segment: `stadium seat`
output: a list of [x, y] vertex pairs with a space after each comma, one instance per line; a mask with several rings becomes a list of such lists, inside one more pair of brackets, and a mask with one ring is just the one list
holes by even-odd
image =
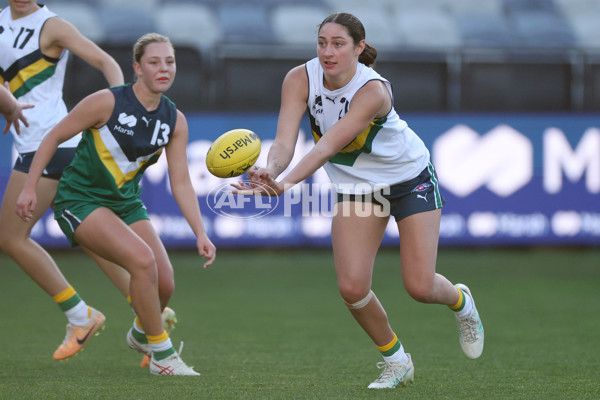
[[105, 35], [104, 42], [108, 44], [130, 45], [134, 43], [138, 38], [147, 33], [157, 31], [153, 15], [150, 11], [145, 11], [141, 9], [129, 6], [102, 7], [99, 11], [98, 15], [101, 23], [105, 30]]
[[404, 38], [407, 46], [412, 47], [441, 48], [454, 48], [461, 44], [460, 36], [454, 20], [448, 12], [442, 9], [433, 9], [429, 10], [415, 9], [407, 10], [396, 10], [393, 26], [395, 35]]
[[209, 6], [213, 7], [219, 3], [219, 0], [160, 0], [162, 4], [171, 4], [175, 5], [184, 4], [193, 4], [198, 5]]
[[473, 48], [506, 48], [517, 46], [516, 38], [506, 19], [502, 15], [494, 13], [471, 12], [457, 15], [455, 18], [463, 46]]
[[510, 18], [518, 38], [520, 45], [524, 47], [545, 48], [569, 48], [575, 46], [575, 39], [570, 27], [564, 18], [555, 12], [535, 11], [523, 11], [513, 14]]
[[[49, 7], [49, 9], [53, 11], [55, 5], [62, 3], [68, 4], [70, 5], [74, 4], [72, 0], [51, 0], [47, 1], [41, 2]], [[78, 0], [76, 4], [83, 4], [94, 7], [98, 7], [99, 3], [98, 0]], [[8, 1], [4, 1], [0, 2], [0, 8], [4, 8]]]
[[558, 9], [565, 15], [579, 15], [587, 13], [595, 14], [600, 13], [600, 1], [596, 0], [555, 0], [555, 3]]
[[556, 8], [553, 0], [501, 0], [505, 11], [508, 15], [509, 14], [531, 11], [546, 12], [555, 12]]
[[161, 0], [127, 0], [126, 4], [123, 0], [101, 0], [97, 2], [99, 7], [117, 7], [121, 6], [125, 4], [129, 7], [134, 7], [139, 8], [143, 10], [149, 10], [158, 6]]
[[[346, 12], [344, 8], [352, 8], [365, 6], [365, 0], [323, 0], [323, 3], [327, 5], [329, 8], [334, 9], [334, 12]], [[395, 2], [401, 0], [371, 0], [368, 5], [374, 8], [386, 8], [394, 4]]]
[[86, 37], [95, 42], [100, 42], [104, 40], [104, 30], [97, 18], [97, 10], [92, 6], [84, 2], [72, 4], [74, 3], [58, 1], [48, 6], [50, 10], [54, 12], [60, 17], [71, 23]]
[[454, 14], [459, 14], [468, 12], [494, 13], [499, 14], [503, 13], [501, 0], [462, 0], [460, 1], [454, 1], [449, 4], [450, 11]]
[[156, 18], [156, 24], [159, 32], [168, 36], [175, 45], [180, 45], [196, 47], [204, 51], [209, 51], [222, 37], [222, 33], [216, 15], [212, 9], [205, 5], [187, 2], [182, 4], [166, 3], [159, 8], [155, 14]]
[[600, 25], [598, 21], [600, 21], [600, 1], [596, 0], [555, 0], [558, 8], [565, 17], [571, 28], [575, 37], [577, 46], [587, 49], [596, 49], [600, 48]]
[[415, 9], [422, 10], [448, 10], [451, 5], [453, 0], [421, 0], [417, 1], [413, 0], [375, 0], [375, 2], [371, 1], [368, 5], [373, 5], [378, 3], [380, 1], [383, 3], [388, 5], [396, 11], [394, 12], [401, 12]]
[[395, 36], [389, 10], [384, 8], [376, 8], [369, 6], [363, 4], [358, 6], [333, 9], [332, 12], [339, 12], [341, 11], [351, 13], [361, 20], [366, 32], [366, 42], [376, 47], [381, 46], [396, 47], [402, 44], [403, 39]]
[[600, 12], [595, 13], [583, 13], [579, 15], [574, 15], [567, 17], [575, 37], [577, 46], [586, 49], [600, 49]]
[[317, 6], [300, 4], [294, 5], [285, 5], [275, 6], [271, 14], [273, 30], [277, 39], [286, 44], [295, 44], [316, 46], [318, 26], [330, 13], [328, 8]]
[[242, 3], [238, 4], [220, 3], [217, 7], [217, 16], [224, 35], [224, 41], [228, 43], [270, 43], [277, 42], [270, 23], [270, 19], [268, 15], [268, 8], [259, 4]]

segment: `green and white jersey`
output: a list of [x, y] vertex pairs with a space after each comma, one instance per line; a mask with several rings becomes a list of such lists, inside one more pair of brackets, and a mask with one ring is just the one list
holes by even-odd
[[[21, 154], [36, 151], [44, 137], [67, 113], [67, 109], [63, 100], [63, 87], [68, 51], [64, 50], [58, 59], [49, 58], [43, 55], [40, 49], [40, 34], [46, 20], [57, 16], [44, 5], [42, 8], [25, 17], [13, 20], [8, 6], [0, 12], [0, 84], [9, 83], [9, 89], [20, 102], [34, 104], [35, 108], [24, 111], [29, 123], [29, 127], [21, 126], [21, 132], [19, 136], [11, 125], [16, 150]], [[59, 147], [76, 147], [80, 137], [79, 135], [63, 143]]]
[[[338, 193], [347, 193], [354, 194], [353, 184], [366, 183], [372, 187], [377, 184], [387, 184], [391, 185], [407, 181], [419, 175], [428, 164], [430, 156], [429, 152], [423, 142], [398, 115], [393, 107], [385, 117], [373, 120], [368, 127], [343, 149], [326, 163], [324, 167]], [[338, 90], [330, 91], [323, 86], [323, 70], [317, 57], [305, 63], [309, 84], [309, 93], [307, 105], [313, 138], [317, 143], [324, 133], [349, 111], [354, 94], [372, 79], [384, 82], [393, 100], [391, 84], [371, 68], [359, 63], [355, 75], [348, 84]]]
[[73, 161], [64, 171], [60, 180], [55, 203], [58, 209], [61, 201], [72, 201], [77, 198], [83, 202], [94, 202], [109, 207], [127, 201], [140, 199], [141, 191], [139, 183], [146, 168], [155, 163], [170, 139], [175, 128], [177, 117], [176, 106], [166, 96], [162, 96], [160, 104], [156, 110], [147, 111], [135, 96], [131, 84], [109, 88], [114, 95], [115, 105], [112, 114], [106, 124], [98, 129], [91, 128], [84, 131]]

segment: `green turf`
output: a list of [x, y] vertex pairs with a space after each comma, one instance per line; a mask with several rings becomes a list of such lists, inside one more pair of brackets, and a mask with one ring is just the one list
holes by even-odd
[[330, 250], [295, 251], [220, 251], [216, 263], [205, 271], [200, 258], [189, 252], [170, 252], [176, 273], [176, 291], [171, 303], [181, 321], [171, 335], [176, 348], [184, 340], [183, 359], [203, 374], [199, 377], [155, 377], [137, 366], [141, 358], [127, 347], [124, 336], [132, 321], [132, 313], [117, 291], [87, 257], [76, 250], [52, 253], [65, 274], [85, 300], [104, 312], [108, 321], [101, 335], [92, 339], [81, 354], [65, 362], [55, 362], [50, 355], [63, 338], [65, 319], [58, 307], [8, 258], [0, 253], [1, 339], [0, 399], [389, 399], [600, 399], [600, 250], [472, 250], [442, 249], [437, 269], [454, 282], [464, 282], [471, 287], [484, 322], [487, 337], [483, 357], [469, 361], [460, 351], [453, 314], [443, 306], [420, 304], [409, 298], [402, 287], [397, 250], [383, 250], [378, 257], [373, 287], [387, 311], [394, 329], [415, 362], [415, 384], [391, 391], [370, 391], [365, 388], [378, 374], [379, 352], [351, 317], [338, 295]]

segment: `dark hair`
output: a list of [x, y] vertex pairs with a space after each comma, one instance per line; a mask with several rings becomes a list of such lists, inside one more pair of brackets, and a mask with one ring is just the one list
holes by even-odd
[[[328, 23], [335, 23], [344, 27], [349, 35], [351, 36], [355, 45], [357, 45], [361, 40], [365, 40], [366, 33], [362, 22], [353, 14], [339, 12], [341, 13], [335, 13], [325, 18], [318, 28], [319, 32], [324, 25]], [[369, 66], [374, 64], [377, 56], [377, 52], [376, 48], [366, 43], [363, 51], [359, 56], [359, 62]]]

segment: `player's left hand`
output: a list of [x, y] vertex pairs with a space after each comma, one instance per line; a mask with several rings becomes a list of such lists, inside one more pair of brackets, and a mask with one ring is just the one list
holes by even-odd
[[28, 190], [24, 188], [20, 194], [16, 202], [15, 211], [18, 216], [26, 222], [30, 222], [32, 218], [37, 202], [37, 198], [35, 190]]
[[209, 260], [204, 263], [203, 267], [206, 268], [211, 265], [214, 261], [216, 257], [216, 247], [211, 241], [205, 233], [204, 235], [200, 235], [197, 239], [197, 248], [200, 256], [204, 257]]
[[13, 125], [17, 134], [20, 134], [20, 121], [27, 127], [29, 127], [29, 123], [23, 113], [23, 110], [35, 107], [33, 104], [23, 103], [17, 102], [15, 107], [11, 113], [2, 114], [6, 120], [6, 124], [3, 130], [3, 134], [6, 134], [9, 130], [10, 126]]

